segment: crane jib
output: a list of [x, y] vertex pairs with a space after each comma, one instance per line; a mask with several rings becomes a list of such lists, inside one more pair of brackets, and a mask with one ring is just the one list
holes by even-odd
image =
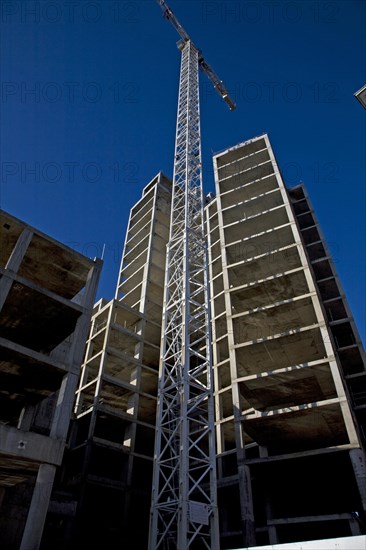
[[192, 45], [196, 48], [199, 53], [199, 64], [203, 72], [205, 72], [215, 88], [226, 103], [231, 111], [235, 110], [236, 106], [235, 102], [230, 97], [228, 92], [222, 82], [211, 67], [204, 58], [201, 52], [193, 43], [190, 37], [183, 27], [179, 22], [173, 12], [164, 0], [156, 0], [163, 12], [163, 15], [165, 19], [169, 20], [180, 36], [182, 40], [178, 42], [178, 47], [181, 51], [187, 41], [191, 41]]

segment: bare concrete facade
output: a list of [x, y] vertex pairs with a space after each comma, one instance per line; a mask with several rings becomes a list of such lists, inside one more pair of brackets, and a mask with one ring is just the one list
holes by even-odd
[[102, 262], [90, 260], [3, 211], [0, 211], [0, 303], [1, 349], [0, 372], [0, 539], [2, 548], [37, 549], [40, 543], [50, 495], [56, 472], [62, 461], [79, 374]]
[[52, 548], [75, 548], [93, 544], [112, 548], [122, 544], [126, 547], [145, 548], [147, 544], [155, 429], [156, 401], [160, 344], [166, 246], [168, 238], [171, 202], [171, 182], [160, 172], [145, 188], [141, 198], [131, 210], [125, 241], [115, 299], [109, 302], [102, 300], [95, 305], [79, 386], [76, 393], [75, 421], [71, 432], [70, 449], [66, 456], [63, 475], [53, 496], [43, 545], [47, 549], [52, 542]]
[[214, 156], [216, 197], [207, 208], [212, 306], [214, 367], [215, 373], [219, 502], [221, 513], [222, 548], [227, 548], [360, 534], [364, 532], [365, 494], [365, 466], [362, 442], [364, 394], [359, 404], [365, 378], [365, 362], [361, 343], [315, 217], [303, 187], [286, 191], [267, 135], [263, 135]]
[[[366, 381], [364, 353], [354, 322], [304, 186], [286, 189], [266, 134], [215, 155], [216, 197], [206, 206], [213, 331], [218, 479], [221, 549], [362, 534], [365, 532], [365, 465], [362, 445], [365, 441]], [[43, 547], [70, 549], [95, 543], [110, 548], [125, 547], [146, 548], [148, 531], [165, 262], [165, 251], [169, 231], [171, 182], [160, 173], [145, 188], [141, 198], [131, 210], [115, 299], [109, 302], [102, 300], [95, 305], [76, 401], [75, 416], [63, 469], [52, 497]]]

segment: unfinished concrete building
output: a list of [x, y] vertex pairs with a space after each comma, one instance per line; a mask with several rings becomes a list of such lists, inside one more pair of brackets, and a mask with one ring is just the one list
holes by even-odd
[[45, 548], [68, 548], [91, 544], [99, 544], [111, 548], [121, 544], [136, 548], [145, 548], [147, 543], [155, 428], [156, 401], [160, 344], [166, 246], [169, 234], [171, 194], [171, 182], [160, 173], [145, 187], [141, 198], [131, 210], [127, 231], [115, 299], [109, 302], [101, 299], [95, 306], [76, 400], [75, 419], [70, 438], [70, 448], [65, 460], [63, 473], [53, 497], [43, 544]]
[[[267, 135], [262, 135], [214, 156], [216, 196], [206, 207], [215, 384], [217, 456], [221, 549], [351, 535], [365, 533], [366, 482], [363, 446], [365, 441], [366, 379], [364, 352], [340, 283], [303, 185], [286, 190]], [[116, 296], [111, 302], [101, 301], [96, 304], [76, 401], [76, 414], [62, 476], [53, 495], [44, 542], [44, 549], [52, 540], [53, 548], [72, 548], [93, 543], [116, 549], [122, 544], [136, 548], [147, 548], [165, 261], [165, 248], [169, 233], [171, 182], [159, 173], [144, 190], [140, 201], [131, 209]]]
[[1, 548], [37, 548], [40, 542], [55, 474], [62, 461], [79, 374], [102, 262], [88, 259], [7, 213], [0, 211], [0, 325], [1, 329], [0, 392], [0, 536]]
[[353, 535], [365, 532], [366, 483], [364, 455], [361, 448], [364, 441], [365, 365], [362, 345], [313, 211], [302, 186], [286, 190], [267, 135], [263, 135], [214, 156], [216, 198], [207, 208], [213, 328], [213, 344], [216, 402], [218, 478], [222, 547], [226, 548]]

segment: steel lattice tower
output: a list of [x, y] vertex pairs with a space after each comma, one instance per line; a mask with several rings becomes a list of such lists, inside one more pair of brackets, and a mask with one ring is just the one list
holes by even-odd
[[176, 135], [170, 236], [167, 248], [160, 365], [152, 497], [150, 536], [149, 544], [150, 550], [169, 549], [219, 548], [218, 518], [216, 492], [216, 465], [213, 392], [208, 286], [207, 254], [204, 224], [200, 124], [199, 85], [199, 67], [203, 68], [231, 109], [235, 107], [222, 84], [199, 52], [164, 1], [157, 1], [180, 35], [181, 64]]

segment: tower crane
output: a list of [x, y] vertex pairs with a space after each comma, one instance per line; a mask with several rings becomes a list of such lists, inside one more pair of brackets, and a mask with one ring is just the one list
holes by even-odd
[[181, 52], [181, 62], [176, 133], [170, 234], [167, 249], [159, 374], [159, 380], [149, 541], [149, 550], [178, 550], [219, 549], [219, 539], [216, 480], [216, 464], [213, 387], [206, 241], [204, 227], [204, 211], [202, 181], [199, 94], [199, 67], [205, 74], [232, 111], [236, 107], [223, 83], [212, 69], [164, 0], [156, 0], [163, 12], [164, 17], [171, 23], [180, 36], [178, 47]]

